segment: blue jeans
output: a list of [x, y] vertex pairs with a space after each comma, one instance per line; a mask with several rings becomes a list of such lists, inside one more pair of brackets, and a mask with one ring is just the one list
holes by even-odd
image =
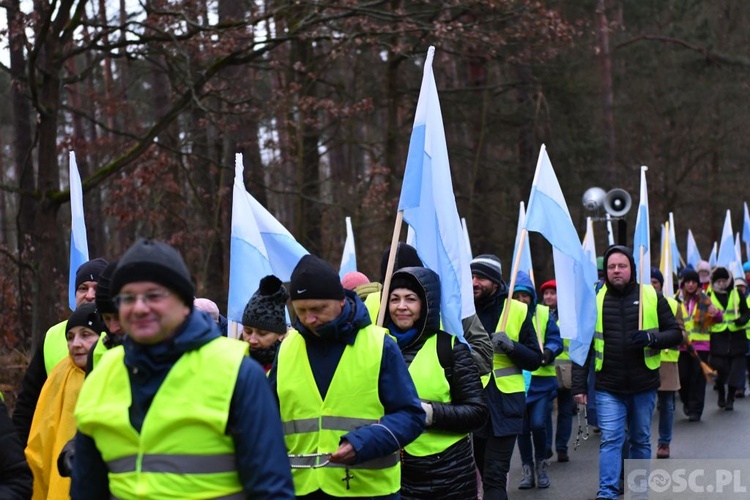
[[657, 392], [655, 389], [638, 393], [621, 395], [602, 391], [596, 391], [596, 402], [598, 414], [598, 423], [601, 430], [601, 440], [599, 458], [599, 474], [600, 484], [597, 497], [613, 499], [618, 498], [618, 485], [622, 469], [622, 458], [627, 426], [628, 431], [629, 447], [628, 459], [651, 459], [650, 430], [651, 420], [655, 405]]
[[[524, 420], [522, 432], [518, 437], [518, 445], [523, 465], [524, 464], [532, 465], [546, 460], [547, 440], [547, 421], [550, 416], [551, 410], [551, 399], [546, 396], [542, 396], [534, 402], [527, 404]], [[534, 450], [532, 450], [532, 436], [533, 438], [533, 444]]]
[[659, 421], [659, 435], [658, 444], [670, 444], [672, 436], [672, 432], [674, 416], [675, 398], [675, 391], [658, 391]]

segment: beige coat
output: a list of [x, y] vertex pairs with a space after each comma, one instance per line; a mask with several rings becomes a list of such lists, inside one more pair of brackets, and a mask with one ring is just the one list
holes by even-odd
[[[659, 369], [660, 380], [661, 384], [658, 391], [677, 391], [681, 388], [679, 378], [678, 364], [675, 362], [662, 362]], [[687, 337], [682, 316], [682, 307], [678, 307], [675, 316], [682, 333], [684, 343]]]

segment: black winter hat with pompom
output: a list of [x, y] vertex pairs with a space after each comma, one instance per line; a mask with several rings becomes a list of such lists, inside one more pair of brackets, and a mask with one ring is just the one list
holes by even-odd
[[243, 326], [255, 328], [280, 334], [286, 333], [287, 327], [285, 308], [289, 296], [280, 279], [270, 274], [260, 280], [259, 288], [253, 295], [244, 309], [242, 321]]

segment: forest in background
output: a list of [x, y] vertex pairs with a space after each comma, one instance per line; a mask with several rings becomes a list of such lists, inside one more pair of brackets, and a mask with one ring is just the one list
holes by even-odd
[[[352, 216], [359, 269], [377, 281], [381, 254], [390, 241], [427, 47], [436, 45], [433, 67], [439, 92], [459, 214], [467, 220], [473, 253], [497, 253], [509, 271], [520, 201], [527, 201], [540, 145], [545, 143], [581, 237], [586, 229], [581, 197], [588, 187], [625, 188], [638, 203], [639, 167], [647, 164], [653, 248], [659, 241], [659, 225], [674, 211], [679, 246], [684, 255], [687, 229], [692, 229], [704, 259], [720, 235], [726, 209], [732, 209], [735, 231], [740, 231], [749, 153], [747, 148], [750, 3], [725, 0], [562, 0], [336, 1], [242, 0], [57, 0], [0, 0], [5, 23], [1, 35], [0, 98], [9, 105], [0, 107], [0, 329], [2, 346], [24, 352], [53, 324], [66, 316], [69, 231], [68, 151], [75, 150], [82, 179], [90, 255], [116, 259], [139, 235], [168, 241], [183, 251], [199, 293], [226, 308], [234, 154], [244, 154], [246, 188], [309, 250], [338, 265], [344, 241], [346, 216]], [[553, 275], [549, 246], [533, 234], [531, 244], [538, 280]], [[607, 243], [603, 224], [594, 226], [600, 253]], [[636, 209], [626, 215], [631, 236]]]

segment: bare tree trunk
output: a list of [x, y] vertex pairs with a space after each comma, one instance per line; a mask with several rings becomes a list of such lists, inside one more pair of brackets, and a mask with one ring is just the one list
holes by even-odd
[[612, 64], [609, 43], [609, 29], [604, 0], [597, 0], [596, 11], [596, 22], [599, 39], [598, 55], [599, 57], [602, 89], [602, 102], [603, 130], [605, 145], [604, 171], [605, 177], [612, 178], [616, 177], [615, 160], [615, 137], [614, 102], [612, 76]]

